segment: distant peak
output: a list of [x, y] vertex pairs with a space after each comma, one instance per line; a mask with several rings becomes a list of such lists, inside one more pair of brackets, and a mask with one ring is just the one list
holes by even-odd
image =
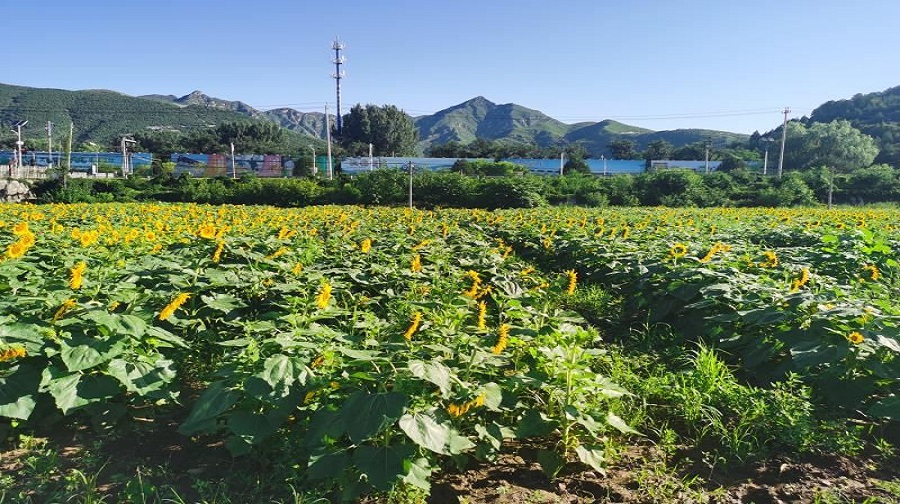
[[478, 104], [491, 105], [495, 105], [495, 103], [487, 99], [483, 96], [479, 95], [465, 102], [462, 103], [465, 104]]

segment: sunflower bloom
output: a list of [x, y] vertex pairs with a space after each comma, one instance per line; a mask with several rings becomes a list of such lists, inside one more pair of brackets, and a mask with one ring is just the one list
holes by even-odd
[[86, 269], [86, 262], [79, 262], [70, 270], [70, 274], [69, 287], [74, 290], [80, 289], [83, 283], [83, 274]]
[[863, 335], [856, 331], [854, 331], [850, 333], [846, 337], [848, 341], [849, 341], [853, 344], [860, 344], [864, 339]]
[[76, 306], [77, 303], [72, 298], [65, 300], [57, 310], [54, 315], [52, 319], [53, 323], [57, 321], [63, 317], [67, 311]]
[[190, 294], [186, 293], [179, 293], [171, 302], [162, 309], [158, 316], [159, 320], [165, 320], [172, 316], [176, 310], [182, 306], [190, 297]]
[[687, 246], [683, 243], [676, 243], [671, 247], [669, 251], [669, 255], [673, 258], [680, 258], [685, 256], [687, 252]]
[[700, 261], [702, 263], [708, 262], [712, 259], [715, 254], [722, 252], [727, 252], [731, 249], [730, 245], [726, 245], [721, 243], [716, 243]]
[[0, 351], [0, 362], [9, 361], [19, 358], [25, 357], [27, 353], [25, 349], [21, 347], [11, 347]]
[[792, 293], [799, 292], [800, 288], [806, 285], [810, 277], [809, 268], [805, 267], [801, 269], [801, 274], [800, 278], [793, 280], [790, 291]]
[[220, 261], [222, 252], [223, 252], [224, 246], [225, 245], [224, 241], [219, 241], [213, 255], [212, 256], [212, 260], [214, 263], [218, 263]]
[[451, 417], [459, 417], [467, 413], [473, 408], [482, 407], [487, 396], [483, 393], [474, 399], [461, 404], [452, 403], [446, 408]]
[[480, 301], [478, 304], [478, 309], [477, 328], [480, 330], [484, 330], [486, 327], [486, 315], [487, 307], [485, 301]]
[[197, 233], [201, 238], [211, 240], [216, 238], [217, 231], [214, 225], [208, 224], [203, 224], [199, 229]]
[[467, 297], [474, 298], [477, 296], [482, 282], [478, 273], [472, 270], [467, 272], [467, 276], [472, 279], [472, 285], [470, 289], [463, 292], [463, 295]]
[[20, 240], [16, 242], [12, 243], [7, 247], [6, 254], [8, 258], [13, 259], [17, 259], [23, 257], [27, 251], [28, 247], [24, 245]]
[[266, 257], [266, 259], [275, 259], [288, 252], [288, 248], [282, 247], [277, 250]]
[[874, 264], [870, 264], [863, 267], [862, 270], [868, 274], [868, 278], [864, 277], [861, 277], [861, 280], [865, 281], [866, 280], [877, 281], [881, 275], [880, 271], [877, 266], [873, 265]]
[[422, 312], [415, 312], [412, 320], [410, 325], [404, 334], [404, 340], [411, 341], [412, 337], [417, 331], [421, 322], [422, 318]]
[[372, 243], [371, 239], [366, 238], [361, 242], [359, 246], [362, 253], [368, 253], [371, 249]]
[[778, 266], [779, 262], [777, 255], [774, 251], [764, 251], [763, 254], [766, 259], [764, 262], [760, 262], [758, 266], [763, 267], [773, 268]]
[[564, 273], [567, 275], [568, 281], [566, 290], [566, 294], [571, 296], [575, 292], [577, 284], [577, 273], [573, 270], [568, 270]]
[[410, 268], [412, 272], [416, 273], [420, 272], [422, 268], [421, 261], [421, 256], [417, 253], [413, 258], [411, 262]]
[[28, 222], [26, 221], [21, 221], [13, 226], [13, 235], [20, 236], [29, 232], [30, 232]]
[[496, 344], [492, 348], [492, 354], [499, 355], [507, 347], [509, 339], [509, 334], [510, 326], [507, 324], [502, 324], [498, 331], [498, 338]]
[[326, 281], [321, 287], [320, 291], [316, 298], [316, 304], [319, 309], [325, 309], [328, 305], [331, 295], [332, 288], [329, 282]]

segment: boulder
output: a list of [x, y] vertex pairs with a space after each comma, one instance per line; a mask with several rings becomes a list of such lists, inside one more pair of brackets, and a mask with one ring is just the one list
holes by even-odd
[[34, 197], [28, 185], [20, 181], [11, 179], [0, 179], [0, 202], [20, 202], [35, 198]]

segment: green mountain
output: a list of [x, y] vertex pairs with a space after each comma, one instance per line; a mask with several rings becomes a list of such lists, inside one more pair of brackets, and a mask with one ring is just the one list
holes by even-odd
[[513, 104], [498, 105], [480, 96], [431, 115], [416, 117], [414, 121], [420, 132], [420, 147], [424, 150], [430, 146], [455, 141], [464, 144], [477, 138], [520, 143], [535, 143], [543, 147], [559, 143], [581, 143], [591, 155], [609, 154], [607, 146], [610, 141], [624, 139], [633, 140], [640, 150], [655, 140], [665, 140], [677, 147], [695, 142], [708, 140], [720, 146], [749, 139], [748, 135], [713, 130], [685, 129], [666, 131], [655, 131], [608, 120], [595, 123], [588, 122], [565, 124], [538, 111]]
[[[204, 100], [199, 92], [180, 98], [155, 95], [151, 98], [134, 97], [106, 90], [69, 91], [65, 90], [37, 88], [0, 84], [0, 123], [11, 124], [19, 120], [29, 120], [24, 133], [29, 145], [45, 146], [47, 135], [45, 128], [47, 121], [55, 123], [54, 144], [58, 146], [67, 135], [69, 124], [74, 124], [73, 144], [90, 141], [112, 150], [121, 136], [149, 130], [165, 130], [188, 131], [208, 128], [225, 122], [270, 121], [270, 119], [248, 106], [240, 107]], [[11, 145], [15, 135], [10, 133], [8, 128], [3, 128], [0, 140], [4, 145]]]
[[857, 94], [849, 99], [826, 102], [813, 110], [806, 123], [819, 122], [829, 122], [841, 119], [847, 120], [856, 128], [875, 139], [878, 144], [880, 152], [875, 162], [900, 166], [900, 85], [883, 91], [864, 94]]
[[[183, 132], [206, 128], [226, 122], [245, 121], [269, 121], [295, 133], [297, 141], [310, 137], [321, 139], [325, 137], [326, 129], [325, 117], [320, 113], [306, 113], [288, 108], [260, 111], [240, 101], [231, 101], [210, 97], [199, 91], [183, 96], [157, 94], [135, 97], [104, 90], [72, 91], [34, 88], [0, 84], [0, 122], [8, 124], [21, 119], [30, 120], [27, 131], [31, 145], [42, 145], [40, 139], [47, 137], [42, 128], [50, 120], [58, 126], [56, 137], [61, 135], [60, 129], [72, 122], [75, 126], [74, 143], [89, 141], [110, 147], [123, 135], [149, 130], [174, 130]], [[676, 147], [700, 141], [711, 141], [718, 146], [748, 139], [747, 135], [719, 131], [687, 129], [664, 131], [653, 131], [609, 120], [599, 122], [563, 123], [539, 111], [514, 104], [496, 104], [480, 96], [430, 115], [412, 118], [420, 132], [420, 147], [422, 152], [431, 146], [454, 141], [465, 144], [479, 138], [515, 143], [532, 143], [545, 147], [562, 143], [581, 143], [593, 157], [608, 153], [607, 145], [611, 140], [630, 139], [642, 150], [653, 140], [666, 140]], [[11, 144], [10, 132], [0, 134], [0, 144]]]

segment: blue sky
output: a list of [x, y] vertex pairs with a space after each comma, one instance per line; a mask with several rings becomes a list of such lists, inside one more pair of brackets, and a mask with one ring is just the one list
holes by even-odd
[[339, 1], [277, 0], [30, 0], [7, 5], [4, 42], [6, 66], [1, 83], [65, 89], [109, 89], [128, 94], [186, 94], [194, 90], [264, 109], [287, 106], [307, 112], [335, 106], [331, 43], [337, 37], [346, 44], [342, 104], [344, 114], [355, 103], [393, 104], [413, 115], [429, 114], [480, 95], [496, 103], [514, 103], [536, 109], [567, 123], [611, 119], [656, 130], [695, 127], [748, 133], [778, 126], [783, 106], [792, 107], [792, 117], [805, 115], [821, 103], [900, 85], [900, 1], [894, 0], [504, 0], [349, 0]]

